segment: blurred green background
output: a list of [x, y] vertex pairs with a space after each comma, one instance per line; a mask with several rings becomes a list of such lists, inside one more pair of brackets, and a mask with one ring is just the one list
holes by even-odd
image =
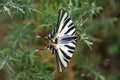
[[[1, 0], [0, 3], [0, 80], [120, 80], [120, 24], [120, 0]], [[40, 51], [39, 53], [35, 53], [35, 50], [39, 48], [43, 48], [47, 46], [48, 40], [42, 39], [46, 36], [53, 30], [56, 25], [58, 16], [58, 12], [61, 8], [67, 11], [71, 17], [75, 26], [77, 33], [81, 38], [77, 43], [77, 47], [71, 60], [64, 72], [60, 73], [57, 72], [55, 56], [51, 54], [50, 50]], [[37, 34], [43, 37], [40, 39], [36, 39]]]

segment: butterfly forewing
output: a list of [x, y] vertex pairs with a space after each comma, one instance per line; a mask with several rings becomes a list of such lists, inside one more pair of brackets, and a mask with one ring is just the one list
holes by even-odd
[[63, 10], [61, 10], [63, 16], [61, 16], [61, 20], [59, 22], [58, 28], [59, 26], [58, 33], [61, 34], [70, 35], [74, 35], [75, 31], [75, 29], [72, 21], [68, 15], [68, 13]]
[[[65, 18], [65, 11], [61, 9], [59, 12], [58, 18], [57, 27], [56, 26], [50, 35], [49, 33], [48, 39], [51, 40], [55, 38], [55, 35], [59, 33], [60, 31], [58, 30], [61, 30], [63, 22], [61, 25], [60, 23], [62, 19], [63, 15]], [[61, 26], [61, 27], [58, 26], [62, 25]], [[67, 14], [66, 13], [66, 15], [67, 15]]]
[[52, 43], [48, 45], [48, 47], [52, 52], [52, 53], [56, 55], [56, 60], [59, 73], [60, 72], [61, 72], [67, 67], [68, 63], [73, 55], [73, 53], [75, 49], [76, 45], [75, 46], [76, 41], [75, 41], [77, 37], [76, 37], [75, 33], [75, 29], [72, 21], [69, 16], [67, 12], [62, 9], [60, 9], [58, 19], [57, 25], [50, 35], [49, 34], [48, 39], [52, 41], [53, 40], [54, 42], [56, 38], [57, 42], [58, 43]]

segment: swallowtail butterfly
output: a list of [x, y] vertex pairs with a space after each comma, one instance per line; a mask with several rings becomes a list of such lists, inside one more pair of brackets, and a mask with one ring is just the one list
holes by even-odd
[[[58, 20], [57, 25], [53, 31], [52, 32], [52, 33], [47, 36], [47, 39], [50, 40], [51, 44], [50, 42], [47, 47], [44, 49], [50, 49], [53, 55], [54, 54], [56, 57], [57, 67], [59, 72], [61, 72], [67, 67], [68, 63], [73, 55], [74, 49], [75, 51], [76, 43], [76, 39], [80, 37], [76, 36], [76, 31], [73, 23], [71, 19], [70, 18], [70, 17], [66, 11], [62, 9], [60, 9], [59, 12]], [[36, 36], [39, 37], [41, 36]]]

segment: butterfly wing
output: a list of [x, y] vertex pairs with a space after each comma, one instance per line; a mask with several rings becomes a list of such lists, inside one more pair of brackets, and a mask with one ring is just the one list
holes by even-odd
[[50, 44], [49, 43], [48, 47], [51, 51], [54, 55], [55, 53], [57, 65], [58, 72], [62, 72], [65, 68], [65, 66], [64, 66], [60, 57], [62, 56], [60, 54], [62, 53], [59, 53], [59, 51], [54, 45]]
[[61, 10], [59, 12], [57, 25], [54, 29], [51, 34], [48, 35], [48, 39], [50, 40], [54, 40], [56, 35], [58, 32], [59, 27], [58, 26], [63, 14], [65, 13], [63, 12], [65, 11]]
[[59, 60], [58, 66], [59, 64], [58, 71], [61, 72], [67, 67], [67, 66], [70, 60], [73, 55], [73, 53], [75, 49], [76, 45], [75, 47], [75, 42], [70, 42], [72, 43], [62, 44], [58, 45], [61, 46], [57, 49], [58, 53], [56, 56], [58, 56], [58, 62]]
[[[76, 32], [72, 21], [69, 16], [67, 12], [62, 9], [60, 9], [58, 18], [57, 27], [55, 27], [51, 34], [49, 34], [48, 38], [49, 40], [53, 40], [57, 37], [56, 36], [58, 37], [62, 35], [75, 35]], [[59, 35], [56, 35], [57, 34]]]
[[61, 9], [59, 14], [58, 27], [58, 34], [63, 35], [75, 35], [75, 29], [72, 21], [69, 16], [67, 12], [62, 9]]
[[56, 55], [56, 60], [59, 73], [60, 72], [61, 72], [67, 67], [68, 63], [73, 55], [73, 53], [75, 49], [76, 45], [74, 44], [76, 43], [75, 39], [77, 38], [75, 34], [76, 32], [72, 21], [69, 16], [67, 12], [62, 9], [60, 9], [58, 19], [57, 25], [50, 35], [48, 37], [49, 40], [53, 40], [54, 42], [55, 38], [58, 38], [58, 40], [57, 44], [49, 44], [48, 47], [51, 51], [52, 53]]

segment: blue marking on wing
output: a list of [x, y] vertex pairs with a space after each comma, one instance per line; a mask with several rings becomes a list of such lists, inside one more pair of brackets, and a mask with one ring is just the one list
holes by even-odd
[[56, 54], [57, 52], [56, 47], [55, 49], [54, 45], [49, 44], [47, 48], [49, 48], [52, 52], [52, 54]]
[[70, 37], [65, 37], [61, 39], [64, 41], [70, 41], [75, 40], [79, 37], [75, 36], [68, 36]]
[[48, 36], [48, 39], [51, 40], [54, 38], [58, 30], [58, 29], [59, 28], [55, 27], [51, 34]]

